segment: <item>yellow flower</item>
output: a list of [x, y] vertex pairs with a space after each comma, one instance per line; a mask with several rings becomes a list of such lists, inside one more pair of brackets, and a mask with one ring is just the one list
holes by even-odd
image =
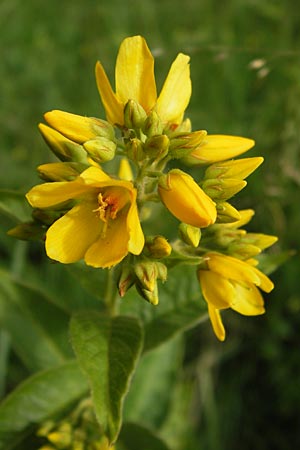
[[84, 171], [73, 181], [66, 181], [47, 183], [33, 187], [27, 195], [28, 202], [35, 208], [50, 208], [70, 200], [75, 200], [75, 206], [51, 225], [46, 234], [46, 252], [49, 257], [63, 263], [72, 263], [84, 258], [87, 265], [103, 268], [113, 266], [121, 261], [129, 253], [140, 254], [144, 245], [144, 236], [140, 224], [136, 203], [136, 191], [131, 182], [111, 178], [98, 167], [90, 167]]
[[264, 274], [256, 268], [246, 262], [237, 259], [230, 256], [214, 253], [206, 253], [208, 270], [198, 269], [198, 275], [203, 295], [208, 305], [208, 310], [213, 329], [219, 340], [223, 341], [225, 338], [225, 331], [219, 310], [231, 308], [243, 315], [259, 315], [264, 313], [264, 302], [259, 290], [256, 286], [266, 292], [270, 292], [274, 286], [270, 279]]
[[158, 192], [163, 203], [172, 214], [181, 221], [187, 224], [197, 227], [206, 227], [214, 223], [216, 219], [216, 209], [215, 204], [204, 192], [191, 176], [178, 169], [173, 169], [166, 174], [161, 176], [159, 180]]
[[191, 85], [189, 63], [190, 58], [186, 55], [179, 53], [171, 67], [160, 94], [157, 99], [157, 95], [154, 71], [154, 59], [149, 49], [145, 40], [140, 36], [133, 36], [125, 39], [121, 44], [117, 58], [115, 72], [115, 82], [116, 88], [114, 93], [101, 62], [96, 63], [96, 80], [101, 99], [105, 109], [108, 121], [114, 124], [124, 125], [124, 108], [129, 100], [133, 100], [139, 103], [148, 114], [154, 107], [164, 123], [180, 124], [182, 120], [184, 112], [189, 102], [191, 94]]
[[222, 135], [207, 135], [200, 145], [195, 149], [186, 157], [184, 158], [184, 162], [190, 165], [206, 165], [233, 158], [251, 149], [256, 143], [251, 139], [236, 136]]

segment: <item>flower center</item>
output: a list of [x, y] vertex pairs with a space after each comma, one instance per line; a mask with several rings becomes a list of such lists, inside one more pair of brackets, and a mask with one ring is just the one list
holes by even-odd
[[99, 193], [97, 199], [98, 203], [98, 207], [92, 212], [96, 212], [102, 224], [101, 235], [103, 239], [106, 235], [109, 224], [110, 219], [115, 220], [117, 217], [119, 211], [123, 209], [126, 204], [130, 201], [129, 194], [121, 188], [111, 187]]

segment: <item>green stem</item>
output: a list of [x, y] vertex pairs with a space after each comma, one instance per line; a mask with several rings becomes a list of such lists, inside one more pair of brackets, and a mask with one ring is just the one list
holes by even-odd
[[117, 303], [118, 298], [117, 291], [115, 287], [113, 276], [114, 269], [113, 268], [109, 269], [108, 268], [105, 296], [105, 302], [107, 310], [109, 313], [109, 315], [113, 316], [117, 315], [118, 311], [118, 301]]

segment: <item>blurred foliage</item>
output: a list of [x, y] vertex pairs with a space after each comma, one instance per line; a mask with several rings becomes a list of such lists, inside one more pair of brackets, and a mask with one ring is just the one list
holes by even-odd
[[[208, 324], [202, 324], [185, 334], [185, 342], [173, 341], [161, 350], [161, 361], [170, 361], [170, 367], [163, 365], [155, 372], [156, 358], [150, 354], [146, 355], [137, 374], [138, 385], [148, 376], [159, 379], [159, 383], [141, 387], [144, 397], [152, 400], [149, 412], [134, 390], [128, 400], [127, 412], [129, 420], [143, 420], [144, 425], [159, 431], [173, 449], [234, 450], [243, 446], [243, 450], [288, 449], [300, 446], [298, 409], [300, 400], [300, 366], [299, 349], [300, 339], [299, 248], [300, 122], [300, 13], [296, 0], [275, 0], [264, 2], [257, 0], [187, 0], [183, 3], [178, 0], [85, 0], [63, 0], [41, 1], [1, 0], [0, 5], [1, 37], [0, 41], [1, 63], [0, 67], [1, 187], [23, 193], [38, 180], [35, 169], [38, 164], [50, 161], [50, 153], [36, 129], [43, 113], [54, 108], [92, 116], [103, 116], [94, 78], [94, 64], [99, 57], [111, 76], [119, 43], [127, 35], [144, 34], [157, 60], [156, 71], [159, 80], [163, 80], [173, 58], [180, 51], [190, 54], [193, 94], [188, 113], [197, 129], [207, 129], [209, 133], [234, 134], [255, 138], [257, 147], [250, 154], [265, 156], [265, 164], [249, 180], [249, 186], [239, 197], [238, 208], [254, 207], [257, 215], [250, 226], [255, 230], [280, 236], [275, 251], [297, 251], [272, 277], [276, 287], [267, 299], [267, 315], [250, 319], [229, 312], [223, 315], [229, 323], [227, 341], [223, 344], [216, 341]], [[0, 236], [1, 267], [19, 281], [18, 289], [24, 289], [24, 309], [46, 292], [56, 300], [41, 309], [41, 314], [59, 307], [62, 324], [70, 308], [80, 310], [96, 301], [85, 287], [75, 286], [73, 276], [68, 268], [49, 263], [40, 243], [21, 243], [7, 237], [4, 232], [16, 224], [16, 218], [2, 207], [0, 197], [1, 223], [3, 231]], [[0, 333], [0, 394], [10, 390], [28, 375], [26, 349], [12, 350], [9, 336], [5, 330]], [[21, 307], [14, 300], [14, 293], [10, 290], [6, 300], [16, 308]], [[29, 213], [20, 206], [19, 220]], [[18, 196], [11, 193], [11, 202], [18, 203]], [[36, 292], [30, 285], [39, 285], [41, 292]], [[39, 310], [35, 303], [32, 317]]]

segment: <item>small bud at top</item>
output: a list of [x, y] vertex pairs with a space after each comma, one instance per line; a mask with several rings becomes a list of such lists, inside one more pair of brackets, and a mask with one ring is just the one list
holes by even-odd
[[143, 128], [143, 132], [149, 137], [157, 135], [161, 135], [163, 132], [164, 127], [162, 122], [159, 116], [156, 111], [152, 110], [145, 121]]
[[166, 239], [162, 236], [156, 236], [154, 237], [150, 237], [146, 238], [145, 248], [144, 252], [145, 250], [150, 257], [157, 258], [157, 259], [166, 257], [170, 255], [172, 250], [171, 246]]
[[124, 123], [127, 128], [136, 130], [142, 128], [145, 121], [147, 117], [147, 115], [143, 107], [137, 102], [133, 100], [129, 100], [126, 104], [124, 110]]

